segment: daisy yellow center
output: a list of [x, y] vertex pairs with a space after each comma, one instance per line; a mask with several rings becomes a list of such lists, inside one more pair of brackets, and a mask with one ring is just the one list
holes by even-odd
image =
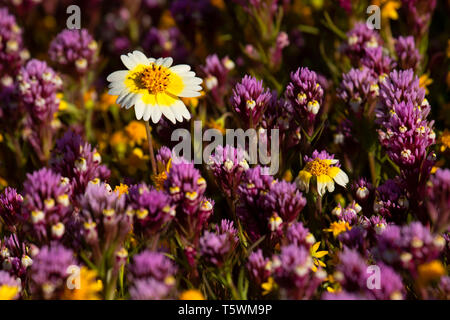
[[137, 86], [142, 89], [147, 89], [150, 93], [155, 94], [165, 92], [170, 83], [170, 79], [171, 73], [169, 69], [162, 66], [157, 66], [156, 64], [152, 64], [146, 67], [142, 70], [137, 71], [137, 72], [130, 76], [135, 82]]
[[326, 175], [328, 172], [329, 167], [330, 169], [329, 161], [326, 160], [316, 159], [312, 161], [307, 163], [305, 169], [307, 171], [313, 175], [315, 176]]

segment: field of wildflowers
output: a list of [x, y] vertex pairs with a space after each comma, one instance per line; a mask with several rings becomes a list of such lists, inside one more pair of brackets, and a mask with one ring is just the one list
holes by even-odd
[[[449, 259], [450, 255], [450, 45], [448, 16], [450, 1], [424, 0], [141, 0], [78, 1], [74, 8], [70, 0], [0, 0], [0, 299], [335, 299], [450, 299]], [[201, 162], [174, 151], [179, 141], [171, 135], [180, 129], [193, 134], [196, 120], [220, 137], [232, 129], [258, 133], [243, 144], [219, 144]], [[276, 172], [268, 172], [269, 162], [255, 163], [249, 160], [249, 148], [262, 143], [267, 146], [269, 159], [277, 162]], [[198, 146], [205, 151], [210, 140], [190, 141], [194, 155]]]

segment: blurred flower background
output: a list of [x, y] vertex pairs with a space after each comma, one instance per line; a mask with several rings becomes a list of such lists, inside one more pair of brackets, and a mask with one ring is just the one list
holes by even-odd
[[[64, 0], [0, 0], [0, 299], [450, 299], [449, 259], [450, 255], [450, 76], [449, 1], [423, 0], [336, 1], [316, 0], [143, 0], [78, 1], [82, 29], [66, 29], [67, 7], [74, 3]], [[272, 145], [270, 130], [279, 129], [279, 171], [269, 176], [264, 166], [249, 164], [246, 148], [228, 145], [217, 147], [207, 163], [199, 164], [173, 156], [171, 134], [178, 127], [193, 132], [195, 119], [224, 135], [226, 129], [257, 129], [259, 141]], [[161, 72], [157, 74], [141, 65], [146, 74], [135, 73], [151, 96], [164, 89], [173, 90], [173, 76], [191, 79], [191, 93], [166, 95], [187, 107], [182, 115], [165, 111], [150, 124], [136, 115], [147, 107], [120, 90], [123, 84], [115, 78], [117, 95], [111, 95], [107, 76], [129, 64], [126, 55], [137, 50], [154, 59], [147, 62]], [[372, 30], [366, 25], [368, 5], [380, 6], [380, 30]], [[378, 267], [380, 281], [374, 290], [370, 285], [373, 265]]]

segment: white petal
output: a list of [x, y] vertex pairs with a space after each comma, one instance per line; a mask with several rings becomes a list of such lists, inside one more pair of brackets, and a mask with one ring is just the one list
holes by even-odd
[[167, 106], [162, 106], [164, 107], [160, 107], [160, 109], [163, 115], [173, 123], [174, 123], [175, 125], [176, 121], [175, 117], [171, 109]]
[[156, 106], [149, 105], [151, 104], [146, 104], [145, 107], [144, 115], [143, 116], [143, 120], [148, 121], [150, 118], [152, 114], [152, 112], [155, 107]]
[[138, 99], [138, 97], [137, 95], [132, 93], [133, 94], [128, 95], [123, 101], [122, 104], [128, 109], [136, 103]]
[[347, 174], [342, 170], [339, 170], [339, 171], [335, 177], [334, 178], [335, 182], [340, 185], [344, 187], [346, 186], [346, 185], [349, 181]]
[[177, 121], [181, 122], [183, 121], [183, 117], [181, 113], [176, 110], [176, 106], [174, 105], [173, 104], [170, 108]]
[[140, 51], [136, 50], [132, 52], [136, 61], [137, 60], [139, 63], [147, 65], [149, 63], [148, 60], [148, 58]]
[[118, 87], [113, 87], [109, 89], [108, 94], [113, 95], [120, 95], [124, 93], [127, 89], [128, 88]]
[[129, 92], [125, 92], [127, 93], [124, 93], [120, 95], [119, 96], [116, 101], [118, 104], [123, 105], [123, 101], [126, 100], [127, 97], [133, 94], [134, 93]]
[[164, 62], [164, 58], [158, 58], [155, 62], [155, 64], [159, 66], [160, 65]]
[[145, 109], [145, 104], [141, 101], [143, 100], [138, 100], [135, 105], [135, 112], [137, 120], [140, 120], [142, 117], [144, 113]]
[[320, 196], [323, 196], [325, 194], [326, 190], [326, 183], [321, 182], [317, 181], [317, 190]]
[[121, 55], [121, 60], [126, 67], [130, 70], [134, 68], [136, 65], [136, 63], [131, 59], [127, 56], [125, 55]]
[[204, 81], [200, 78], [196, 77], [185, 77], [187, 78], [183, 78], [183, 83], [184, 81], [185, 85], [199, 85]]
[[157, 105], [152, 112], [151, 116], [153, 124], [154, 123], [158, 123], [160, 119], [162, 114], [160, 109]]
[[150, 63], [154, 63], [156, 61], [155, 58], [148, 58], [148, 62]]
[[187, 71], [189, 72], [182, 73], [178, 73], [179, 76], [183, 78], [191, 78], [195, 77], [195, 72], [191, 71]]
[[181, 65], [176, 65], [171, 67], [170, 70], [171, 71], [175, 73], [182, 74], [189, 72], [191, 68], [189, 65], [183, 64], [179, 64]]
[[[171, 107], [174, 111], [174, 113], [180, 114], [182, 117], [188, 120], [191, 118], [190, 112], [189, 111], [183, 102], [184, 101], [178, 100], [177, 100], [175, 104]], [[180, 123], [182, 120], [180, 121], [179, 119]]]
[[331, 180], [331, 181], [327, 183], [327, 186], [328, 190], [330, 193], [334, 191], [335, 190], [335, 186], [333, 180]]
[[162, 64], [162, 66], [167, 67], [165, 68], [169, 68], [172, 64], [173, 62], [173, 58], [169, 57], [167, 58], [165, 58]]
[[117, 81], [123, 81], [125, 78], [128, 72], [127, 70], [119, 70], [121, 71], [116, 71], [108, 75], [107, 80], [108, 81], [112, 82]]
[[181, 93], [177, 94], [177, 96], [182, 97], [184, 97], [188, 98], [197, 97], [201, 95], [201, 93], [200, 92], [184, 89]]

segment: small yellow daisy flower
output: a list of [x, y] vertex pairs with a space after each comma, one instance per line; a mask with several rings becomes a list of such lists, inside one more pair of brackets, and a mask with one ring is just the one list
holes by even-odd
[[131, 121], [125, 128], [125, 132], [126, 132], [129, 138], [129, 142], [131, 146], [138, 145], [142, 145], [147, 138], [145, 125], [142, 122], [138, 121]]
[[269, 277], [267, 281], [267, 282], [261, 284], [261, 287], [263, 290], [262, 294], [263, 296], [268, 294], [274, 289], [275, 283], [273, 278], [271, 277]]
[[121, 183], [119, 183], [121, 184], [116, 186], [114, 191], [119, 193], [119, 197], [124, 194], [128, 194], [128, 185]]
[[439, 279], [441, 276], [445, 275], [446, 272], [444, 267], [441, 261], [437, 260], [435, 260], [422, 264], [418, 266], [418, 280], [420, 284], [425, 284], [431, 281]]
[[180, 97], [190, 98], [200, 96], [202, 79], [196, 77], [190, 66], [185, 64], [172, 66], [173, 58], [148, 58], [141, 52], [136, 50], [129, 54], [121, 56], [121, 60], [128, 70], [115, 71], [106, 78], [109, 82], [109, 94], [114, 95], [118, 95], [117, 102], [120, 105], [128, 109], [134, 106], [136, 117], [138, 120], [142, 119], [147, 121], [151, 118], [153, 123], [157, 123], [163, 115], [173, 123], [182, 122], [183, 118], [188, 120], [192, 117]]
[[19, 291], [20, 291], [20, 287], [16, 286], [12, 286], [4, 284], [6, 285], [0, 285], [0, 300], [13, 300], [17, 299]]
[[347, 231], [351, 230], [351, 227], [348, 222], [343, 221], [339, 221], [337, 222], [333, 222], [331, 223], [329, 228], [323, 230], [327, 232], [332, 232], [334, 237], [336, 237], [340, 234]]
[[440, 138], [440, 144], [441, 142], [440, 150], [441, 152], [445, 152], [448, 149], [450, 149], [450, 131], [446, 129], [445, 129]]
[[179, 300], [205, 300], [205, 299], [202, 293], [198, 290], [194, 289], [190, 289], [190, 290], [183, 291], [180, 295]]
[[63, 299], [68, 300], [99, 300], [100, 296], [99, 295], [103, 287], [101, 280], [96, 280], [97, 272], [93, 270], [89, 270], [88, 268], [83, 266], [80, 271], [80, 284], [79, 289], [70, 289], [66, 288], [63, 295]]
[[326, 267], [326, 264], [322, 261], [319, 259], [321, 258], [328, 254], [328, 251], [316, 251], [319, 249], [321, 242], [319, 241], [320, 242], [316, 242], [310, 249], [310, 253], [313, 258], [314, 264], [312, 268], [313, 272], [315, 272], [318, 270], [317, 266]]

